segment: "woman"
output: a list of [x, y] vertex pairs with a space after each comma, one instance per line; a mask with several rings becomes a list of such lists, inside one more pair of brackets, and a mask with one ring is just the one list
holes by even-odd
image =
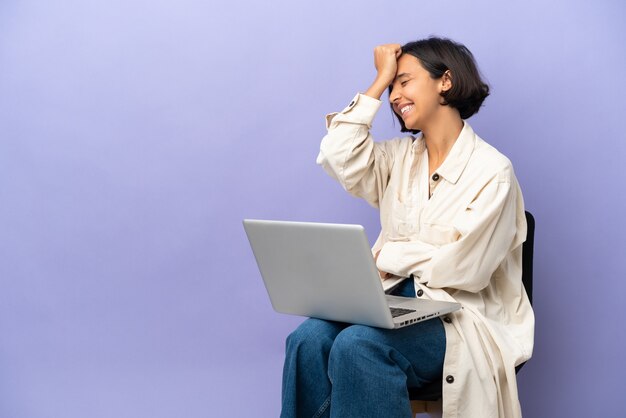
[[[344, 111], [326, 116], [328, 134], [323, 138], [317, 162], [351, 194], [361, 197], [380, 210], [382, 231], [372, 250], [383, 279], [391, 276], [410, 277], [397, 293], [418, 297], [462, 303], [461, 311], [398, 330], [388, 330], [309, 319], [288, 337], [283, 382], [283, 417], [411, 417], [407, 386], [420, 388], [429, 382], [442, 381], [443, 417], [515, 418], [521, 416], [514, 367], [531, 357], [533, 345], [534, 315], [521, 281], [522, 257], [521, 248], [527, 234], [522, 195], [509, 160], [477, 136], [465, 120], [476, 113], [489, 93], [487, 85], [481, 80], [472, 55], [464, 46], [446, 39], [430, 38], [403, 45], [391, 44], [374, 48], [377, 76], [365, 94], [359, 93]], [[415, 135], [374, 143], [368, 129], [381, 104], [380, 97], [388, 87], [390, 104], [404, 131]]]

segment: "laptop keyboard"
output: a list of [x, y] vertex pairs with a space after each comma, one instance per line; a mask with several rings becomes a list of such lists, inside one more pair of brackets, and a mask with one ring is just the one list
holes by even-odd
[[415, 310], [411, 309], [400, 308], [394, 307], [390, 307], [391, 313], [393, 318], [400, 316], [411, 313], [416, 312]]

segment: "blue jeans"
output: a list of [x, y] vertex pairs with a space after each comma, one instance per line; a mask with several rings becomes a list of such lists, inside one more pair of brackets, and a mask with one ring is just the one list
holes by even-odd
[[[361, 417], [407, 418], [412, 416], [407, 386], [419, 388], [430, 382], [441, 379], [446, 343], [444, 327], [440, 319], [436, 318], [403, 328], [392, 330], [334, 322], [310, 318], [305, 321], [287, 338], [282, 391], [282, 418]], [[413, 280], [406, 280], [392, 294], [415, 297]]]

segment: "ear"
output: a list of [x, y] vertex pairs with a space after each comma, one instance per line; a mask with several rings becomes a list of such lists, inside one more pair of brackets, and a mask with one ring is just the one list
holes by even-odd
[[442, 76], [441, 79], [441, 92], [443, 93], [451, 89], [452, 87], [452, 75], [450, 71], [451, 70], [446, 70]]

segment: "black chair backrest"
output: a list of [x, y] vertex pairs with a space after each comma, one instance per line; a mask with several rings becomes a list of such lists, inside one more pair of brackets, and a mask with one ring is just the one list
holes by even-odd
[[532, 305], [533, 283], [533, 263], [534, 243], [535, 221], [534, 217], [529, 211], [525, 212], [527, 224], [527, 237], [522, 249], [523, 254], [522, 255], [523, 261], [522, 281], [528, 296], [530, 302]]
[[[522, 251], [523, 252], [522, 257], [522, 281], [530, 302], [532, 306], [533, 280], [533, 263], [534, 243], [535, 221], [534, 217], [529, 211], [525, 212], [527, 224], [527, 236], [526, 240], [523, 244]], [[516, 368], [516, 372], [517, 374], [526, 362], [519, 364]]]

